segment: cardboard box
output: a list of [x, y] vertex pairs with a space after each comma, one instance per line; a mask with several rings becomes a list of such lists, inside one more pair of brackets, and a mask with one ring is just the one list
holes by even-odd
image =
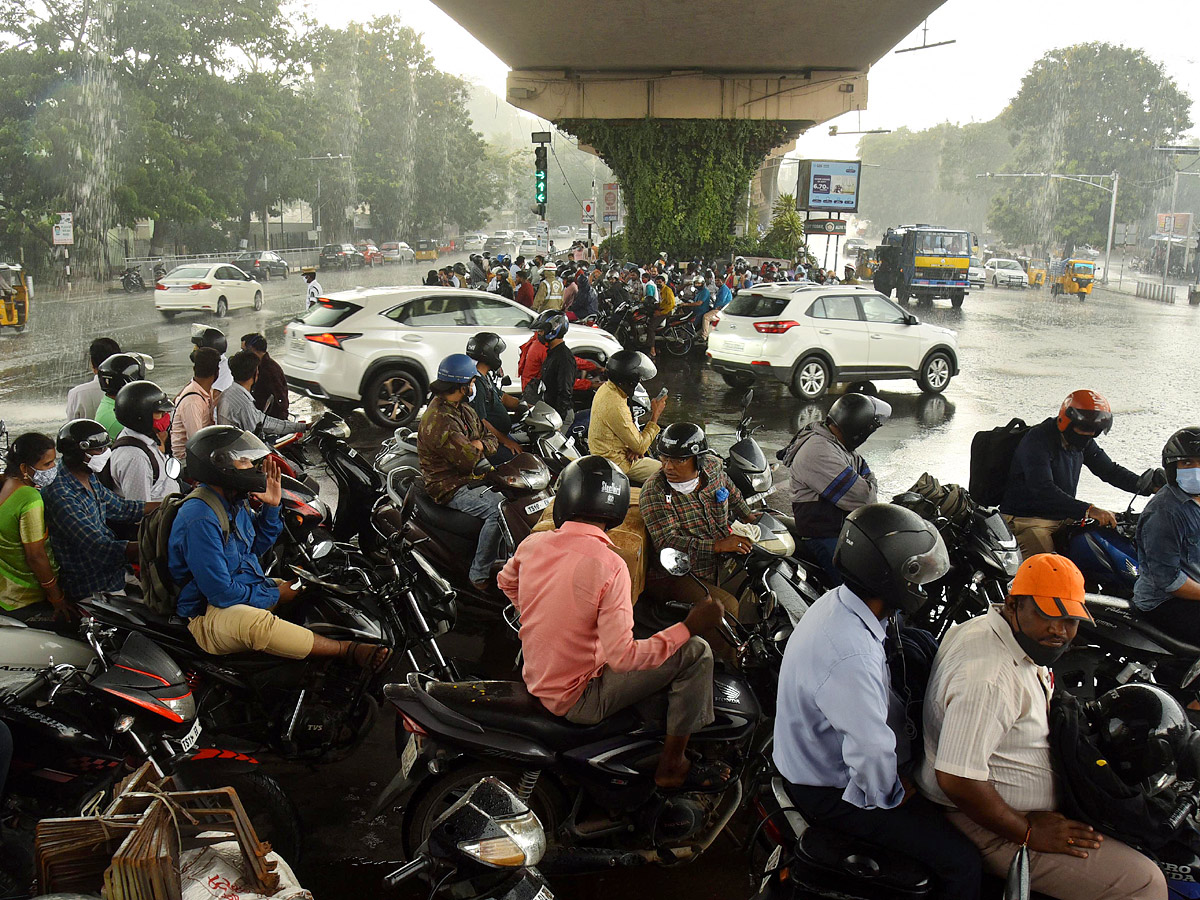
[[[632, 486], [629, 512], [621, 525], [606, 532], [617, 552], [626, 564], [631, 578], [631, 600], [635, 605], [645, 585], [651, 550], [651, 543], [643, 521], [638, 503], [640, 489]], [[539, 532], [554, 530], [553, 502], [543, 513], [532, 531]]]

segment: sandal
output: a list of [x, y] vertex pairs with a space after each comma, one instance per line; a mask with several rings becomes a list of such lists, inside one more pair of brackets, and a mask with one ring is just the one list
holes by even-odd
[[677, 787], [665, 787], [659, 786], [659, 790], [665, 792], [688, 792], [713, 793], [722, 791], [730, 784], [734, 777], [734, 772], [729, 766], [721, 762], [702, 763], [694, 761], [682, 784]]
[[385, 668], [392, 656], [392, 649], [379, 645], [362, 643], [350, 641], [346, 646], [341, 656], [342, 660], [346, 662], [362, 668], [372, 675], [377, 674]]

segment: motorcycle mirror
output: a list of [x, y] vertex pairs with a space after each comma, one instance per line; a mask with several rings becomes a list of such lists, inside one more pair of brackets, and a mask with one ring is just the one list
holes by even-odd
[[493, 470], [494, 466], [485, 456], [479, 460], [475, 465], [473, 469], [474, 474], [479, 475], [484, 475]]
[[662, 567], [668, 574], [675, 576], [682, 576], [688, 574], [691, 569], [690, 557], [682, 551], [667, 547], [660, 552], [659, 560]]
[[748, 408], [752, 401], [754, 396], [754, 392], [753, 389], [747, 390], [742, 399], [742, 403], [743, 409]]
[[182, 469], [182, 467], [178, 459], [171, 457], [165, 462], [165, 472], [169, 478], [174, 479], [172, 480], [178, 479]]
[[311, 555], [314, 560], [322, 559], [330, 555], [334, 548], [334, 542], [329, 540], [324, 540], [317, 543], [314, 548]]
[[501, 386], [506, 387], [511, 386], [512, 382], [511, 376], [506, 375], [501, 378]]

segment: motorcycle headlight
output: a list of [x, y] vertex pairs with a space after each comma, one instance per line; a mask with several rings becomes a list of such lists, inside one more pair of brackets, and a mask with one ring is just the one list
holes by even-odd
[[761, 472], [750, 475], [749, 482], [755, 493], [762, 493], [772, 486], [772, 475], [768, 472]]
[[502, 832], [500, 836], [460, 842], [458, 848], [460, 852], [488, 866], [517, 868], [537, 864], [544, 854], [546, 845], [545, 831], [531, 810], [522, 815], [510, 818], [493, 820]]
[[996, 552], [996, 556], [1004, 572], [1010, 579], [1015, 577], [1021, 563], [1021, 554], [1019, 550], [1002, 550]]

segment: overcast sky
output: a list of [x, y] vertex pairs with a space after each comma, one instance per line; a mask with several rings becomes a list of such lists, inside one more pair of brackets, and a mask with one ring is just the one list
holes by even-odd
[[[955, 45], [884, 57], [870, 72], [868, 109], [861, 114], [862, 129], [908, 127], [916, 131], [944, 121], [985, 121], [997, 115], [1015, 94], [1026, 71], [1048, 49], [1074, 43], [1101, 41], [1143, 49], [1154, 59], [1165, 64], [1166, 71], [1193, 100], [1192, 120], [1200, 120], [1200, 2], [1196, 0], [1119, 0], [1008, 0], [1004, 5], [973, 0], [949, 0], [929, 18], [928, 42], [955, 39]], [[394, 12], [423, 35], [439, 68], [485, 85], [503, 97], [507, 67], [429, 0], [328, 0], [308, 0], [309, 7], [319, 21], [336, 26]], [[805, 157], [853, 158], [858, 138], [853, 136], [828, 138], [826, 126], [819, 126], [800, 138], [797, 150]], [[530, 23], [530, 27], [558, 34], [575, 6], [586, 21], [588, 4], [564, 0], [556, 5], [555, 22]], [[842, 131], [858, 130], [859, 115], [851, 113], [834, 121]], [[897, 43], [900, 48], [921, 44], [920, 30]], [[603, 28], [590, 31], [599, 40]]]

